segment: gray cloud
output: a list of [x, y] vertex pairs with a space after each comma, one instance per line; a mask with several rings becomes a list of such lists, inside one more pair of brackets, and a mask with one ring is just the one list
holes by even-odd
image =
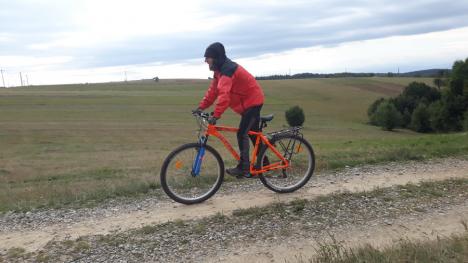
[[[73, 13], [79, 12], [80, 9], [76, 1], [26, 1], [1, 1], [0, 17], [1, 19], [0, 28], [0, 32], [7, 32], [13, 35], [20, 36], [28, 36], [33, 35], [34, 37], [41, 36], [43, 40], [47, 40], [51, 34], [70, 31], [74, 30], [76, 27], [70, 17]], [[34, 38], [33, 40], [38, 40]]]
[[[181, 34], [176, 32], [162, 36], [141, 37], [115, 42], [106, 42], [105, 46], [81, 48], [55, 49], [47, 50], [39, 55], [68, 55], [80, 58], [69, 67], [112, 66], [154, 62], [175, 63], [190, 59], [202, 59], [205, 47], [215, 41], [221, 41], [227, 46], [229, 56], [236, 58], [253, 56], [319, 45], [335, 45], [346, 42], [373, 39], [391, 36], [419, 34], [468, 26], [468, 2], [464, 1], [380, 1], [341, 1], [287, 1], [287, 5], [271, 5], [256, 3], [248, 5], [233, 2], [229, 4], [217, 2], [204, 6], [206, 14], [214, 17], [233, 16], [241, 17], [240, 21], [228, 27], [220, 27], [210, 32]], [[79, 11], [79, 5], [70, 9], [68, 1], [53, 2], [53, 4], [31, 5], [10, 3], [0, 11], [0, 17], [3, 22], [0, 26], [0, 32], [10, 34], [15, 40], [8, 42], [0, 42], [0, 55], [38, 55], [37, 51], [28, 48], [29, 44], [53, 41], [59, 33], [77, 30], [76, 26], [66, 18], [70, 13]]]

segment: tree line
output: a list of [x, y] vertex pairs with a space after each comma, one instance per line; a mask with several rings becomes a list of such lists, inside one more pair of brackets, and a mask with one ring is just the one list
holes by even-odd
[[[426, 70], [416, 71], [404, 73], [395, 73], [391, 72], [385, 73], [353, 73], [349, 72], [335, 73], [300, 73], [291, 75], [287, 74], [281, 75], [281, 74], [265, 76], [257, 76], [256, 79], [259, 80], [273, 80], [296, 79], [321, 78], [329, 78], [352, 77], [434, 77], [441, 81], [443, 81], [443, 77], [449, 75], [450, 71], [446, 69], [432, 69]], [[440, 83], [442, 86], [442, 82]]]
[[259, 80], [273, 80], [294, 79], [298, 79], [319, 78], [326, 78], [347, 77], [372, 77], [376, 76], [376, 73], [333, 73], [329, 74], [311, 73], [297, 73], [299, 74], [287, 75], [289, 74], [281, 75], [257, 76], [256, 79]]
[[369, 122], [373, 125], [379, 126], [386, 130], [392, 130], [397, 127], [406, 128], [419, 132], [444, 132], [468, 130], [468, 58], [464, 61], [455, 61], [449, 74], [434, 79], [434, 83], [438, 88], [432, 87], [420, 82], [412, 82], [406, 87], [401, 94], [396, 97], [387, 99], [381, 98], [373, 102], [368, 109]]

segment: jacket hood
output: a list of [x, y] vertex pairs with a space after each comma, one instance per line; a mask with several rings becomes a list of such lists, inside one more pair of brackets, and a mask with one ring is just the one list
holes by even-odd
[[227, 58], [224, 46], [219, 42], [215, 42], [208, 46], [206, 50], [205, 51], [204, 57], [209, 57], [214, 59], [214, 64], [215, 70], [219, 71], [224, 63], [227, 59]]

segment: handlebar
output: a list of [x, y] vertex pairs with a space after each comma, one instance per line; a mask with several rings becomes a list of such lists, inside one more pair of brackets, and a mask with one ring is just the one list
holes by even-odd
[[204, 119], [208, 119], [210, 116], [210, 114], [206, 112], [198, 111], [198, 112], [196, 111], [191, 113], [193, 114], [192, 115], [196, 117], [199, 117]]
[[208, 119], [210, 116], [210, 114], [206, 112], [200, 111], [193, 111], [192, 114], [196, 119], [197, 123], [199, 127], [198, 132], [198, 137], [200, 138], [208, 128], [209, 122], [208, 124]]

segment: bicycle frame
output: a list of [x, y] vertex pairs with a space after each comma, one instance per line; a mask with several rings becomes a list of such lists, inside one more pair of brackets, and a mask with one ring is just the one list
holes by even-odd
[[[193, 204], [203, 202], [215, 194], [220, 188], [224, 180], [224, 170], [225, 164], [219, 152], [207, 143], [210, 136], [216, 137], [237, 161], [240, 157], [229, 141], [231, 136], [224, 137], [224, 132], [239, 132], [238, 128], [214, 125], [215, 120], [209, 114], [198, 109], [191, 112], [199, 125], [198, 134], [198, 142], [183, 144], [172, 151], [166, 158], [161, 168], [160, 180], [162, 188], [167, 195], [175, 201], [184, 204]], [[302, 127], [290, 127], [286, 129], [271, 132], [263, 133], [262, 128], [266, 127], [267, 121], [272, 120], [272, 116], [261, 117], [261, 128], [257, 131], [249, 131], [248, 134], [251, 138], [254, 145], [251, 157], [251, 163], [249, 168], [250, 174], [243, 172], [235, 178], [250, 177], [259, 178], [262, 184], [272, 191], [279, 193], [288, 193], [293, 192], [304, 186], [312, 176], [315, 166], [315, 157], [312, 147], [308, 141], [304, 139], [300, 131]], [[304, 146], [306, 155], [301, 155], [293, 161], [293, 155], [302, 151], [300, 146]], [[264, 174], [271, 170], [277, 171], [278, 175]], [[267, 156], [265, 150], [268, 150], [268, 158], [261, 158]], [[294, 170], [296, 162], [298, 168]]]
[[[256, 137], [256, 142], [252, 154], [252, 158], [250, 164], [250, 173], [253, 175], [257, 175], [269, 171], [279, 169], [285, 169], [289, 167], [289, 162], [269, 141], [265, 135], [261, 132], [248, 131], [248, 134]], [[239, 161], [240, 157], [238, 153], [234, 150], [232, 146], [229, 142], [220, 132], [236, 132], [240, 129], [237, 128], [224, 126], [219, 126], [208, 124], [207, 130], [204, 134], [206, 138], [213, 136], [219, 139], [235, 159]], [[261, 143], [262, 143], [272, 150], [273, 152], [281, 161], [274, 163], [268, 165], [257, 170], [254, 165], [256, 163]]]

